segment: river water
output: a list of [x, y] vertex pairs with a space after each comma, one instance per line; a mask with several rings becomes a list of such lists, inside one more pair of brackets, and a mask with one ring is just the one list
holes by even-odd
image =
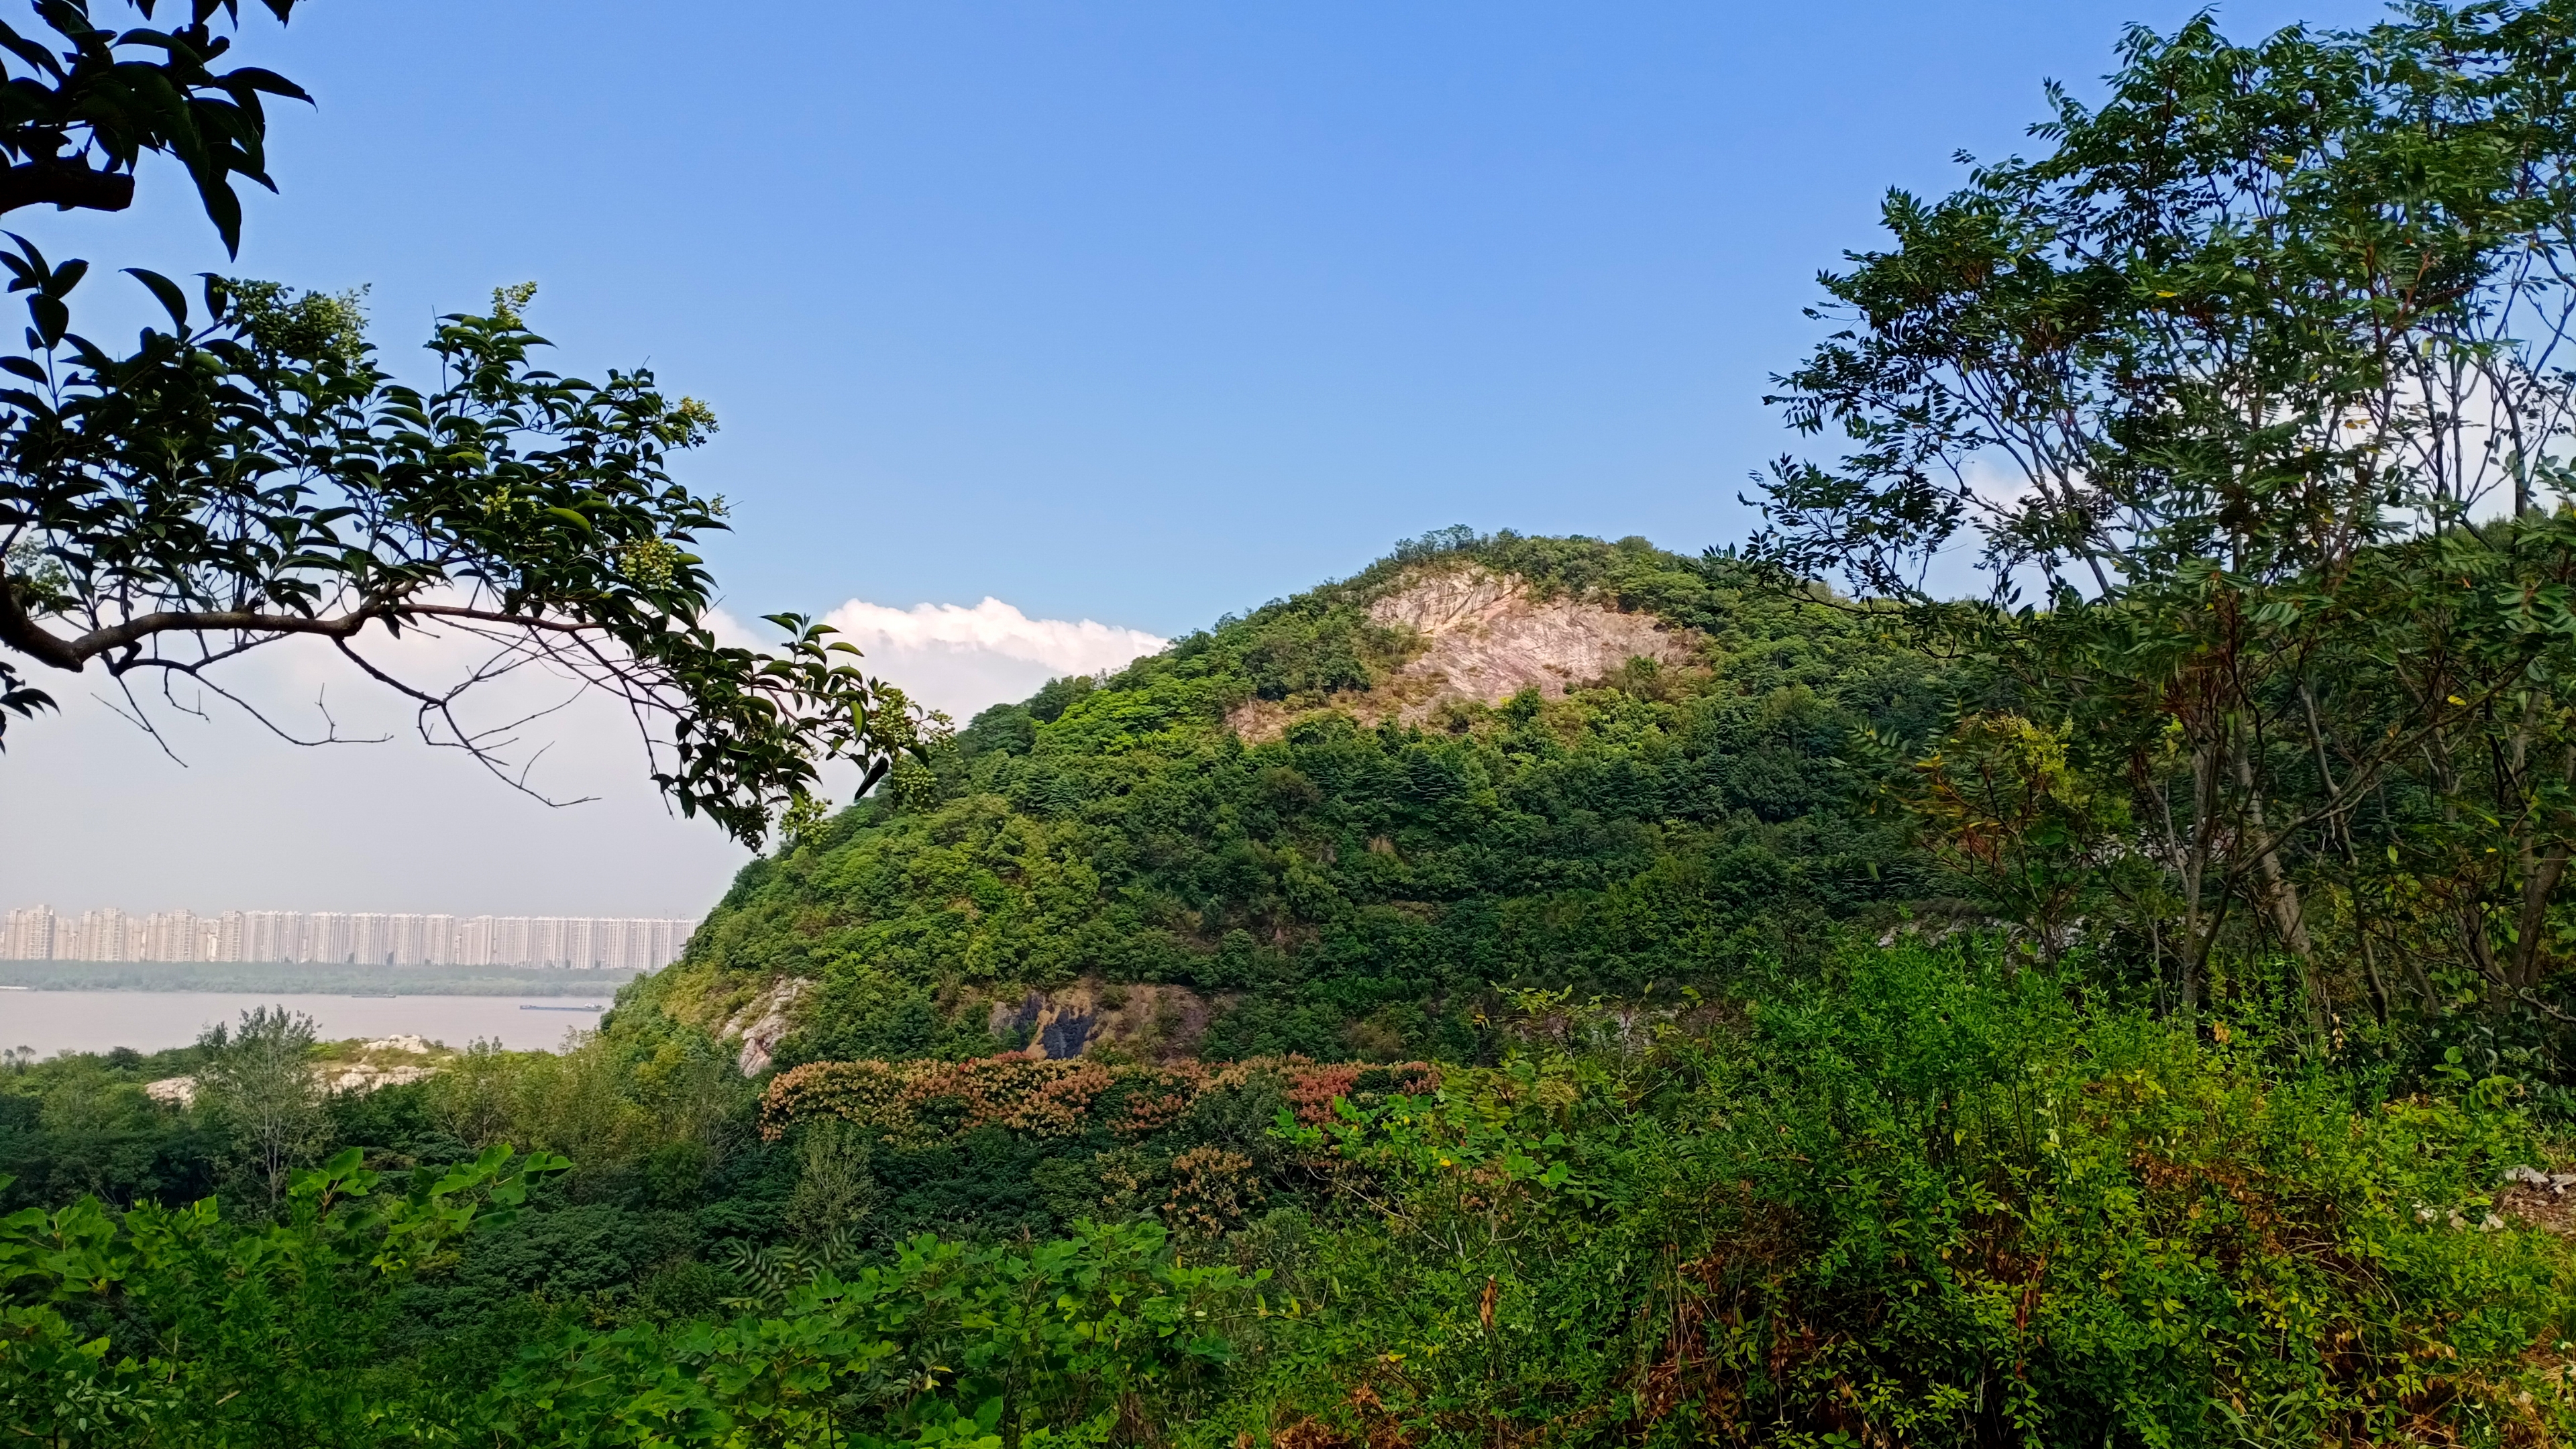
[[42, 1057], [65, 1051], [102, 1051], [121, 1046], [149, 1051], [190, 1044], [211, 1023], [237, 1021], [241, 1012], [260, 1006], [279, 1006], [314, 1017], [322, 1040], [412, 1034], [460, 1048], [476, 1038], [493, 1038], [513, 1049], [558, 1049], [568, 1030], [592, 1028], [611, 998], [443, 995], [369, 996], [203, 992], [0, 990], [0, 1048], [31, 1047]]

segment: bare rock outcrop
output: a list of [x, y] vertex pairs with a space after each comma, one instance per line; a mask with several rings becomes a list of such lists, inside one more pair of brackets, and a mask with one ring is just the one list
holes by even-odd
[[[415, 1034], [401, 1034], [384, 1038], [335, 1044], [325, 1049], [325, 1059], [311, 1067], [312, 1079], [324, 1092], [335, 1094], [366, 1093], [383, 1087], [423, 1081], [452, 1060], [454, 1053]], [[142, 1090], [151, 1101], [182, 1108], [193, 1105], [200, 1086], [195, 1076], [178, 1076], [148, 1082]]]
[[389, 1086], [402, 1085], [424, 1080], [433, 1075], [442, 1063], [383, 1065], [361, 1063], [320, 1069], [317, 1074], [326, 1090], [335, 1093], [365, 1093]]
[[2546, 1171], [2519, 1164], [2507, 1170], [2501, 1191], [2496, 1195], [2496, 1206], [2503, 1215], [2563, 1236], [2576, 1237], [2576, 1171]]
[[[1531, 688], [1551, 699], [1612, 674], [1639, 657], [1670, 667], [1688, 667], [1700, 661], [1694, 636], [1666, 629], [1650, 614], [1623, 612], [1606, 603], [1569, 596], [1535, 597], [1525, 580], [1471, 565], [1424, 572], [1369, 606], [1374, 623], [1410, 629], [1423, 643], [1422, 651], [1374, 689], [1334, 696], [1329, 705], [1372, 725], [1390, 718], [1420, 724], [1444, 702], [1469, 699], [1493, 706]], [[1301, 711], [1280, 702], [1255, 700], [1233, 710], [1228, 721], [1247, 740], [1275, 739]]]
[[719, 1041], [741, 1041], [737, 1064], [744, 1077], [755, 1076], [769, 1066], [776, 1048], [792, 1027], [793, 1008], [814, 985], [810, 980], [785, 977], [758, 994], [731, 1015], [717, 1033]]
[[1020, 1049], [1030, 1055], [1051, 1060], [1070, 1059], [1098, 1046], [1114, 1046], [1144, 1058], [1169, 1059], [1192, 1056], [1211, 1022], [1231, 1003], [1178, 986], [1151, 984], [1109, 984], [1087, 977], [1048, 993], [1030, 989], [1019, 997], [994, 1000], [987, 1014], [988, 1029], [1000, 1041], [1026, 1041]]

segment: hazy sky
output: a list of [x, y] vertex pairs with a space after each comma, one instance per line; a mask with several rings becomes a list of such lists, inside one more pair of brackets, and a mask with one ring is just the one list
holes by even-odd
[[[1758, 397], [1811, 337], [1812, 274], [1872, 235], [1882, 191], [1952, 185], [1951, 153], [2015, 150], [2050, 75], [2087, 89], [2125, 21], [2175, 25], [2189, 3], [1497, 4], [572, 4], [306, 0], [288, 33], [254, 19], [241, 54], [301, 80], [320, 105], [281, 107], [271, 145], [282, 196], [251, 199], [242, 258], [230, 263], [167, 170], [123, 218], [18, 211], [5, 224], [95, 264], [86, 327], [143, 313], [115, 266], [216, 270], [369, 293], [375, 334], [400, 367], [437, 312], [480, 306], [496, 283], [538, 281], [534, 318], [575, 372], [642, 363], [716, 407], [725, 429], [685, 474], [736, 501], [737, 532], [711, 549], [733, 614], [840, 610], [881, 671], [959, 714], [1365, 564], [1398, 538], [1448, 524], [1647, 537], [1687, 551], [1742, 535], [1744, 475], [1790, 444]], [[0, 905], [698, 913], [743, 858], [705, 825], [666, 819], [613, 718], [558, 716], [538, 783], [601, 802], [554, 811], [511, 793], [454, 756], [399, 744], [298, 751], [231, 719], [173, 733], [183, 770], [60, 677], [65, 715], [11, 728], [0, 764]], [[401, 724], [315, 659], [280, 658], [248, 681], [310, 722], [317, 692], [350, 732]], [[2368, 19], [2375, 5], [2227, 6], [2231, 31]]]

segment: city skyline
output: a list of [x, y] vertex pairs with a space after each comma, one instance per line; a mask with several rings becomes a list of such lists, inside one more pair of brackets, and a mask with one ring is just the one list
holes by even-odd
[[205, 916], [185, 909], [137, 913], [109, 906], [67, 915], [40, 904], [10, 910], [0, 934], [0, 959], [93, 962], [232, 962], [243, 963], [506, 966], [655, 970], [677, 959], [697, 923], [689, 918], [457, 915], [440, 913], [231, 910]]

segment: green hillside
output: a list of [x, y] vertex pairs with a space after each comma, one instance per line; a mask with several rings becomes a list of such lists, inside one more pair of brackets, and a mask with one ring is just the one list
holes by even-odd
[[[1865, 806], [1869, 788], [1848, 763], [1859, 730], [1921, 738], [1936, 731], [1944, 700], [1933, 665], [1854, 611], [1733, 586], [1703, 565], [1632, 539], [1475, 537], [1458, 530], [1413, 543], [1352, 578], [1224, 620], [1105, 680], [1059, 679], [1024, 703], [991, 708], [873, 796], [742, 874], [687, 955], [644, 996], [710, 1027], [780, 978], [810, 979], [779, 1061], [991, 1051], [989, 1003], [1082, 980], [1187, 988], [1194, 1008], [1178, 1023], [1169, 1007], [1145, 1044], [1215, 1058], [1291, 1051], [1327, 1058], [1471, 1057], [1493, 987], [1521, 984], [1638, 999], [1815, 951], [1834, 922], [1882, 914], [1934, 892], [1931, 864]], [[1424, 674], [1425, 632], [1385, 621], [1391, 599], [1465, 578], [1518, 594], [1494, 606], [1544, 638], [1602, 633], [1605, 661], [1641, 628], [1654, 655], [1487, 703]]]

